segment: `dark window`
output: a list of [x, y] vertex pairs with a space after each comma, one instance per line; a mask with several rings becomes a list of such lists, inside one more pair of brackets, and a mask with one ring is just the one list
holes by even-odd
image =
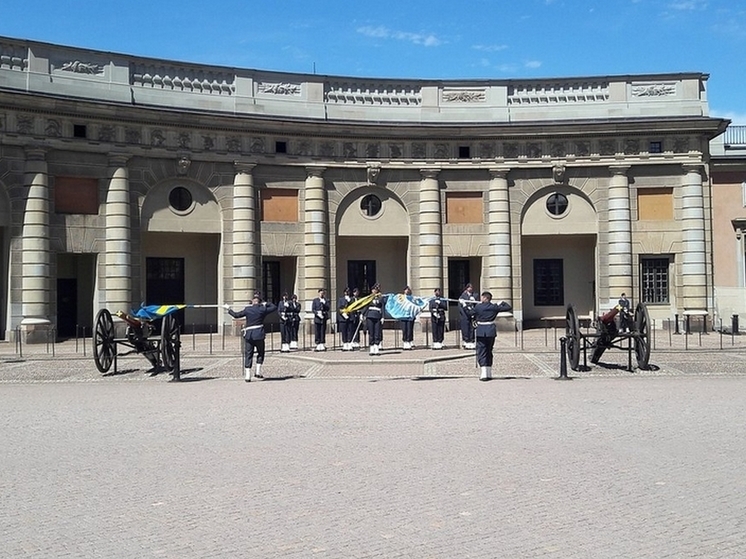
[[566, 196], [562, 194], [558, 193], [554, 193], [547, 198], [546, 206], [549, 213], [553, 215], [558, 216], [562, 215], [566, 210], [568, 206], [568, 200]]
[[644, 303], [669, 303], [669, 266], [670, 262], [669, 258], [653, 257], [655, 258], [641, 257], [640, 262], [641, 301]]
[[276, 141], [275, 144], [275, 152], [278, 153], [287, 153], [287, 142], [283, 141]]
[[468, 146], [459, 146], [458, 150], [459, 158], [466, 159], [470, 158], [470, 147]]
[[176, 210], [182, 212], [187, 211], [192, 205], [192, 196], [188, 189], [181, 187], [177, 187], [172, 189], [169, 195], [169, 205]]
[[382, 205], [382, 201], [375, 195], [371, 194], [365, 196], [361, 201], [360, 206], [361, 210], [366, 216], [371, 217], [376, 215], [380, 212]]
[[263, 283], [265, 291], [265, 299], [274, 303], [280, 302], [280, 262], [276, 261], [263, 261]]
[[560, 306], [564, 305], [563, 269], [563, 259], [535, 259], [534, 264], [534, 306]]
[[649, 153], [662, 153], [662, 142], [660, 141], [651, 141], [649, 145]]
[[376, 260], [349, 260], [347, 264], [348, 281], [348, 285], [351, 289], [358, 288], [361, 295], [366, 295], [370, 293], [372, 287], [376, 282]]
[[87, 138], [87, 126], [85, 125], [81, 125], [75, 124], [77, 125], [73, 125], [73, 137], [78, 138]]

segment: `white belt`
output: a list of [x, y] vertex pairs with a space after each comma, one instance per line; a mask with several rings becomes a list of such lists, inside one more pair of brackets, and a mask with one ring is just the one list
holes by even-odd
[[495, 323], [492, 321], [488, 322], [476, 322], [477, 325], [490, 325]]
[[242, 331], [251, 330], [261, 328], [263, 328], [263, 325], [256, 325], [252, 326], [249, 326], [242, 328]]

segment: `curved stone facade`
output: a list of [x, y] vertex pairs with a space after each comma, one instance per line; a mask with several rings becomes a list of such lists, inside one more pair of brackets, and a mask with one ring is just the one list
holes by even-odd
[[[466, 281], [514, 304], [516, 318], [528, 326], [543, 317], [561, 315], [571, 302], [582, 315], [602, 310], [623, 291], [634, 301], [648, 300], [653, 318], [712, 309], [711, 211], [708, 143], [728, 122], [707, 116], [707, 75], [698, 73], [527, 80], [376, 80], [210, 67], [0, 38], [0, 331], [22, 330], [29, 334], [47, 323], [66, 336], [73, 325], [90, 327], [96, 311], [150, 303], [241, 304], [257, 289], [274, 299], [287, 290], [309, 303], [319, 287], [327, 287], [333, 300], [348, 283], [363, 288], [378, 280], [386, 293], [410, 285], [415, 294], [428, 296], [436, 286], [457, 297]], [[201, 329], [223, 321], [216, 309], [188, 309], [183, 320]]]

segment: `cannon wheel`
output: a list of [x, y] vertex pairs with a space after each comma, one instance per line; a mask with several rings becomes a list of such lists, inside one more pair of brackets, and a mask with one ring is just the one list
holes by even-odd
[[94, 338], [94, 359], [97, 369], [102, 373], [107, 373], [113, 362], [116, 355], [116, 347], [114, 326], [111, 314], [107, 309], [101, 309], [98, 313], [95, 321]]
[[577, 370], [579, 365], [580, 351], [580, 330], [579, 321], [575, 309], [572, 305], [568, 305], [566, 313], [566, 350], [568, 359], [572, 370]]
[[650, 317], [646, 306], [642, 303], [638, 303], [635, 312], [635, 352], [639, 369], [647, 369], [651, 350], [650, 339]]
[[162, 318], [161, 354], [162, 364], [167, 371], [172, 371], [176, 363], [176, 353], [180, 345], [180, 328], [178, 322], [173, 314], [167, 314]]

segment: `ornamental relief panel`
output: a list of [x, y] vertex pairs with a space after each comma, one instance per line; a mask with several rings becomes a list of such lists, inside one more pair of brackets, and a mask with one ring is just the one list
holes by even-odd
[[446, 90], [448, 89], [442, 91], [442, 100], [446, 103], [481, 103], [486, 101], [486, 91], [482, 89], [480, 90]]
[[291, 83], [281, 82], [275, 83], [267, 82], [263, 82], [258, 85], [257, 93], [272, 95], [301, 96], [301, 85], [296, 83]]

